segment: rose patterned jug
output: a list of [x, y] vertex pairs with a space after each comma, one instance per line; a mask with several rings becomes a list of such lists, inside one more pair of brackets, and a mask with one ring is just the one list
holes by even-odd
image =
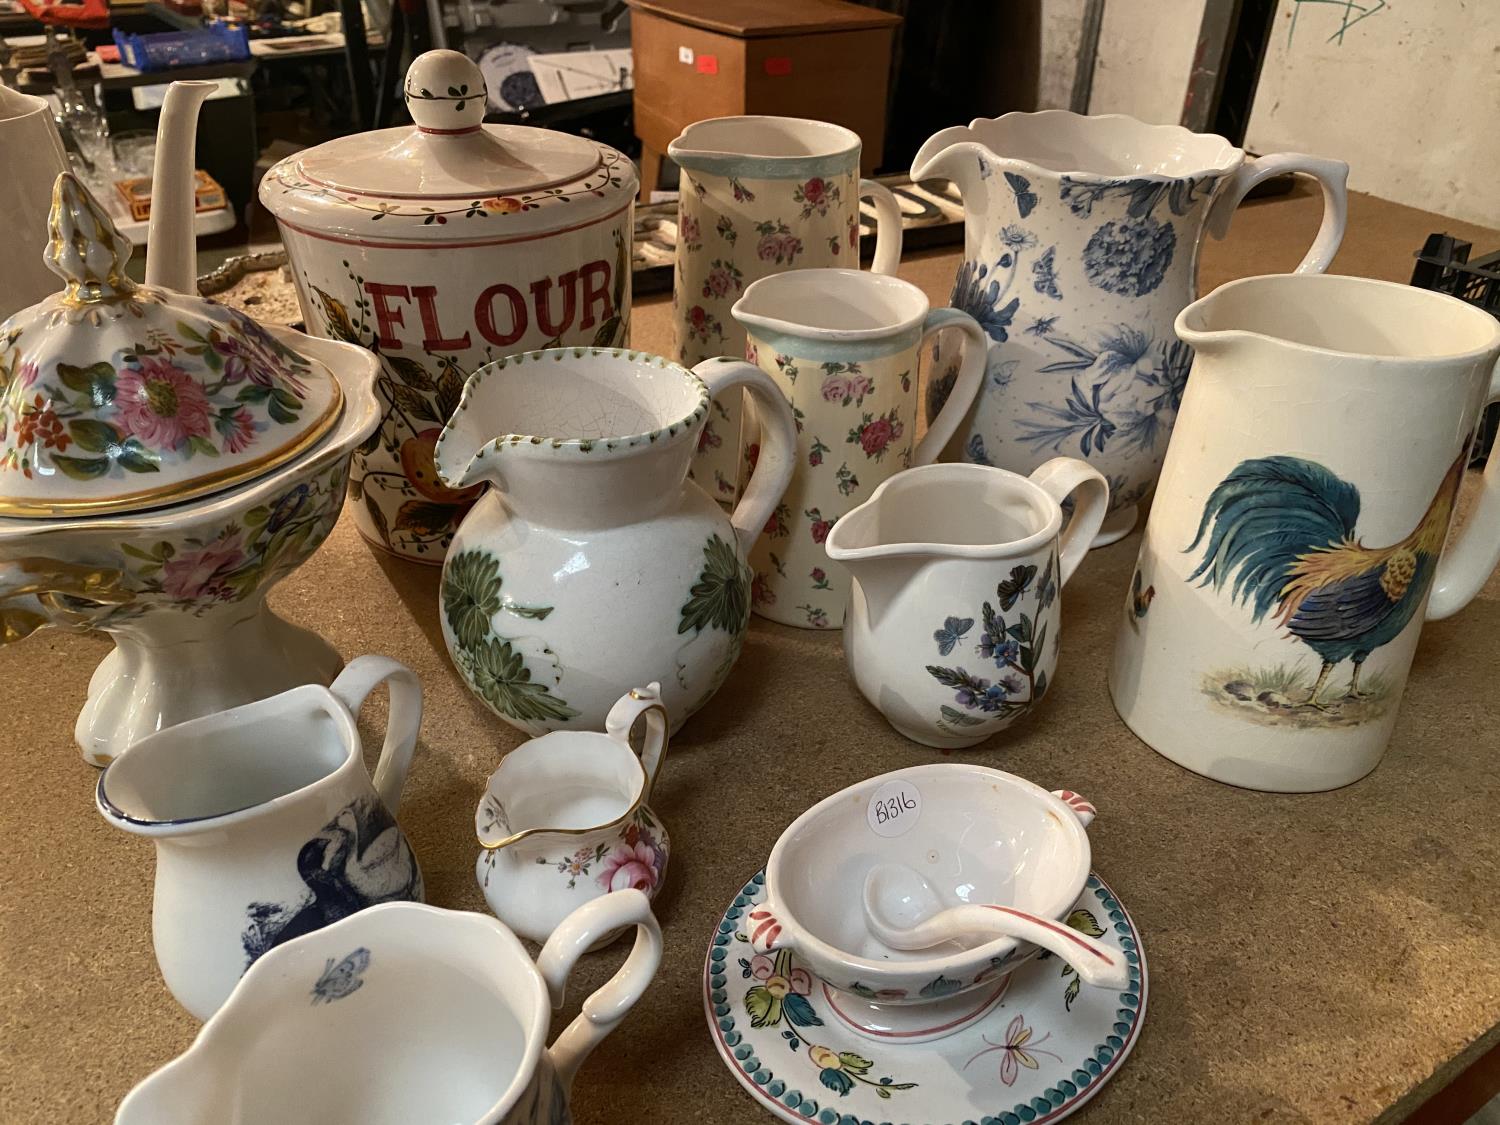
[[[912, 179], [945, 177], [959, 186], [966, 210], [965, 252], [950, 303], [976, 317], [991, 339], [987, 380], [971, 414], [945, 452], [945, 459], [993, 465], [1026, 475], [1054, 454], [1081, 456], [1105, 474], [1110, 484], [1112, 511], [1095, 545], [1113, 542], [1134, 528], [1137, 507], [1156, 482], [1188, 374], [1192, 349], [1172, 335], [1172, 320], [1196, 295], [1198, 252], [1205, 230], [1222, 239], [1239, 202], [1261, 180], [1295, 171], [1313, 176], [1321, 183], [1325, 207], [1322, 225], [1298, 272], [1323, 272], [1338, 249], [1345, 225], [1347, 164], [1293, 153], [1250, 157], [1221, 137], [1195, 134], [1176, 126], [1152, 126], [1121, 115], [1090, 117], [1052, 110], [1006, 115], [940, 131], [923, 144], [912, 164]], [[936, 371], [952, 365], [944, 347]]]
[[[971, 405], [984, 372], [986, 338], [972, 318], [954, 309], [931, 310], [924, 292], [903, 279], [854, 270], [816, 269], [771, 276], [751, 284], [732, 312], [748, 332], [749, 354], [775, 380], [792, 405], [799, 446], [793, 480], [752, 552], [752, 609], [765, 618], [798, 627], [841, 628], [850, 591], [848, 572], [825, 555], [823, 543], [837, 519], [866, 500], [882, 481], [906, 468], [933, 462]], [[950, 325], [961, 333], [964, 356], [946, 405], [918, 441], [918, 355], [924, 342]]]
[[[747, 116], [704, 120], [689, 126], [667, 149], [682, 171], [674, 293], [675, 359], [688, 366], [711, 356], [742, 354], [746, 334], [730, 315], [731, 307], [749, 284], [772, 273], [814, 267], [859, 267], [859, 199], [870, 197], [878, 219], [874, 272], [893, 275], [900, 260], [902, 233], [900, 210], [889, 190], [872, 180], [858, 179], [861, 139], [850, 129], [824, 122], [787, 117]], [[754, 432], [743, 430], [742, 394], [736, 391], [716, 399], [693, 463], [693, 478], [714, 498], [728, 505], [738, 496], [747, 467], [740, 456], [754, 441]]]
[[[660, 685], [655, 683], [625, 694], [610, 711], [604, 731], [554, 731], [511, 750], [490, 777], [476, 814], [476, 830], [481, 850], [475, 871], [488, 903], [499, 919], [521, 936], [542, 944], [580, 906], [612, 891], [635, 888], [654, 900], [664, 878], [671, 844], [666, 830], [648, 805], [667, 746], [668, 716], [660, 701]], [[631, 743], [632, 730], [642, 726], [639, 754]], [[598, 944], [608, 944], [618, 933], [607, 933]]]
[[[769, 376], [744, 360], [714, 359], [688, 370], [660, 357], [617, 349], [575, 348], [527, 353], [486, 365], [470, 376], [457, 410], [437, 443], [437, 470], [451, 487], [492, 484], [460, 526], [444, 568], [441, 595], [442, 633], [456, 665], [471, 689], [504, 720], [533, 735], [564, 727], [597, 731], [621, 694], [640, 682], [660, 681], [663, 703], [677, 726], [713, 696], [737, 659], [748, 623], [750, 574], [745, 556], [788, 484], [795, 445], [791, 408]], [[690, 458], [706, 421], [711, 395], [743, 387], [750, 391], [763, 432], [760, 461], [731, 517], [687, 478]]]

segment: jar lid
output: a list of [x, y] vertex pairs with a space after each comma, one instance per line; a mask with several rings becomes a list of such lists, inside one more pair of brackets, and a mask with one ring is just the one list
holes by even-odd
[[151, 509], [240, 485], [273, 470], [313, 446], [334, 427], [342, 410], [343, 394], [326, 366], [291, 349], [247, 316], [212, 301], [135, 283], [124, 272], [133, 248], [82, 183], [70, 173], [62, 173], [54, 188], [45, 261], [63, 280], [66, 288], [0, 323], [0, 517], [70, 517]]
[[283, 223], [317, 232], [332, 232], [406, 241], [457, 241], [567, 226], [628, 204], [635, 197], [637, 180], [632, 164], [617, 150], [588, 139], [546, 129], [513, 125], [485, 125], [486, 87], [480, 67], [459, 51], [433, 50], [415, 58], [405, 77], [404, 96], [415, 125], [360, 133], [332, 140], [284, 159], [268, 172], [259, 189], [262, 202]]

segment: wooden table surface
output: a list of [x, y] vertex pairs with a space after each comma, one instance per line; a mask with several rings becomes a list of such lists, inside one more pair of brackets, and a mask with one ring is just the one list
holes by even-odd
[[[1142, 931], [1152, 985], [1143, 1033], [1133, 1055], [1078, 1119], [1108, 1123], [1269, 1122], [1399, 1120], [1500, 1037], [1500, 934], [1485, 897], [1500, 880], [1500, 774], [1493, 694], [1500, 639], [1500, 579], [1457, 618], [1426, 626], [1388, 756], [1372, 776], [1337, 793], [1276, 796], [1236, 790], [1182, 771], [1134, 739], [1111, 711], [1103, 681], [1113, 630], [1136, 550], [1135, 537], [1092, 554], [1066, 591], [1061, 665], [1047, 703], [1031, 720], [967, 755], [1054, 788], [1070, 786], [1094, 799], [1102, 813], [1091, 829], [1096, 867], [1113, 886]], [[97, 772], [81, 763], [70, 730], [105, 639], [47, 631], [0, 651], [0, 806], [5, 902], [0, 918], [0, 1122], [105, 1122], [129, 1086], [186, 1048], [198, 1028], [163, 988], [151, 951], [151, 844], [109, 828], [92, 807]], [[658, 905], [668, 948], [660, 975], [639, 1007], [581, 1070], [574, 1097], [580, 1123], [769, 1121], [721, 1065], [704, 1024], [701, 975], [705, 949], [720, 914], [790, 820], [815, 800], [871, 774], [939, 758], [895, 734], [847, 681], [837, 633], [808, 633], [755, 620], [740, 662], [719, 695], [675, 739], [653, 804], [674, 835], [673, 865]], [[381, 651], [412, 665], [424, 681], [428, 715], [401, 811], [436, 905], [484, 909], [474, 876], [473, 812], [487, 774], [520, 739], [465, 691], [451, 667], [437, 629], [436, 571], [374, 553], [344, 518], [325, 547], [272, 595], [281, 613], [324, 634], [346, 656]], [[1318, 225], [1316, 200], [1301, 194], [1243, 208], [1228, 241], [1205, 248], [1203, 284], [1292, 267]], [[1356, 195], [1338, 270], [1404, 280], [1426, 233], [1445, 228], [1489, 249], [1500, 235]], [[956, 266], [952, 252], [913, 257], [901, 271], [942, 302]], [[637, 307], [634, 344], [655, 351], [670, 347], [667, 300], [657, 297]], [[619, 948], [586, 958], [555, 1029], [624, 956]], [[367, 733], [384, 720], [378, 703], [364, 716]]]

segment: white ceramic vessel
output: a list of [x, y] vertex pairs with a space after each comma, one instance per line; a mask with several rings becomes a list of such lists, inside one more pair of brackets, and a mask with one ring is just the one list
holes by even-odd
[[[597, 731], [618, 699], [635, 684], [657, 680], [675, 729], [719, 688], [740, 653], [750, 612], [747, 553], [790, 479], [795, 438], [790, 407], [770, 378], [756, 366], [733, 359], [708, 360], [690, 371], [659, 357], [613, 349], [575, 348], [529, 353], [486, 365], [473, 375], [437, 447], [438, 472], [455, 489], [490, 481], [492, 487], [464, 520], [445, 565], [441, 597], [443, 639], [466, 682], [500, 717], [533, 735], [561, 727]], [[731, 517], [686, 477], [714, 393], [744, 387], [751, 393], [763, 431], [761, 460]]]
[[[605, 732], [557, 731], [530, 741], [509, 752], [491, 776], [476, 813], [476, 830], [481, 849], [475, 872], [490, 908], [510, 929], [530, 940], [543, 943], [578, 906], [613, 891], [635, 888], [654, 900], [665, 877], [671, 838], [648, 804], [667, 746], [668, 715], [660, 702], [660, 685], [654, 683], [623, 696], [608, 713]], [[632, 747], [631, 734], [636, 725], [643, 725], [639, 753]], [[608, 934], [601, 944], [619, 935]]]
[[[675, 359], [690, 366], [708, 357], [743, 354], [745, 331], [731, 316], [731, 308], [749, 284], [774, 273], [817, 267], [860, 268], [860, 197], [870, 198], [877, 217], [877, 241], [872, 270], [894, 275], [901, 255], [902, 227], [899, 207], [889, 190], [875, 181], [859, 178], [861, 143], [857, 133], [835, 124], [792, 117], [742, 116], [703, 120], [690, 125], [667, 148], [682, 172], [673, 292]], [[693, 462], [693, 477], [708, 494], [728, 505], [738, 497], [746, 470], [744, 454], [757, 440], [753, 424], [746, 421], [740, 392], [716, 398]]]
[[[919, 467], [892, 478], [834, 527], [825, 544], [829, 558], [847, 567], [854, 581], [845, 629], [845, 656], [861, 693], [907, 738], [942, 749], [974, 746], [1026, 715], [1045, 696], [1055, 671], [1061, 635], [1060, 592], [1095, 538], [1108, 504], [1108, 488], [1101, 474], [1075, 458], [1054, 458], [1026, 477], [992, 467], [956, 464]], [[1071, 497], [1075, 508], [1065, 527], [1061, 504]]]
[[[912, 163], [912, 179], [947, 178], [960, 187], [965, 207], [965, 255], [957, 273], [951, 304], [972, 314], [991, 338], [988, 379], [972, 413], [948, 448], [947, 459], [994, 465], [1024, 474], [1057, 453], [1082, 456], [1110, 481], [1113, 510], [1099, 543], [1112, 542], [1133, 530], [1137, 507], [1155, 483], [1178, 411], [1191, 360], [1191, 348], [1172, 336], [1173, 317], [1196, 296], [1198, 253], [1206, 231], [1223, 238], [1235, 209], [1251, 188], [1267, 178], [1294, 172], [1314, 176], [1323, 188], [1323, 225], [1298, 270], [1323, 272], [1339, 247], [1345, 225], [1347, 164], [1293, 153], [1252, 157], [1223, 138], [1113, 115], [1086, 117], [1059, 110], [1009, 114], [939, 131], [922, 146]], [[951, 360], [939, 359], [939, 380]]]
[[[286, 945], [256, 963], [186, 1052], [137, 1085], [120, 1105], [115, 1125], [326, 1125], [333, 1122], [386, 1125], [438, 1122], [456, 1125], [563, 1125], [570, 1121], [569, 1092], [580, 1064], [646, 992], [661, 960], [661, 934], [644, 894], [624, 890], [587, 904], [565, 922], [533, 963], [519, 939], [492, 917], [407, 903], [378, 905]], [[603, 933], [634, 924], [636, 944], [621, 970], [583, 1002], [583, 1011], [548, 1047], [546, 1041], [551, 1012], [563, 1003], [565, 985], [579, 957]]]
[[19, 93], [0, 83], [0, 164], [7, 172], [0, 180], [0, 215], [6, 216], [8, 266], [0, 275], [0, 321], [57, 289], [57, 281], [42, 261], [48, 238], [48, 216], [55, 179], [69, 168], [67, 154], [46, 99]]
[[[747, 333], [746, 354], [774, 379], [792, 406], [798, 437], [797, 461], [792, 481], [752, 552], [752, 608], [762, 616], [786, 624], [815, 628], [840, 628], [849, 593], [848, 573], [824, 554], [822, 543], [838, 518], [868, 497], [881, 482], [903, 469], [932, 462], [955, 431], [979, 389], [985, 366], [985, 335], [968, 315], [951, 309], [932, 310], [923, 291], [901, 279], [846, 269], [812, 269], [772, 275], [750, 285], [731, 312]], [[961, 371], [944, 407], [918, 442], [918, 354], [925, 342], [947, 326], [959, 331], [963, 343]]]
[[830, 1009], [846, 1027], [871, 1037], [917, 1042], [951, 1035], [985, 1016], [1003, 995], [1009, 973], [1039, 952], [1036, 946], [1007, 937], [960, 937], [935, 950], [897, 950], [878, 940], [864, 921], [863, 900], [865, 874], [878, 863], [903, 863], [923, 873], [947, 907], [967, 903], [1011, 905], [1060, 924], [1090, 873], [1090, 846], [1084, 829], [1096, 814], [1092, 805], [1069, 790], [1052, 794], [1016, 776], [977, 765], [946, 762], [881, 774], [830, 796], [803, 813], [781, 834], [766, 866], [765, 900], [747, 915], [748, 939], [757, 954], [795, 959], [825, 985]]
[[[250, 965], [276, 947], [378, 902], [423, 899], [423, 880], [416, 858], [394, 818], [420, 726], [422, 690], [413, 672], [384, 657], [364, 656], [351, 662], [329, 688], [313, 685], [197, 719], [145, 738], [116, 759], [98, 779], [96, 805], [105, 819], [125, 831], [151, 839], [157, 847], [152, 936], [158, 963], [172, 995], [194, 1016], [205, 1021], [220, 1007]], [[391, 688], [390, 718], [373, 781], [366, 768], [355, 717], [368, 693], [383, 682]]]
[[1129, 965], [1129, 983], [1123, 989], [1081, 988], [1076, 970], [1058, 958], [1034, 959], [1009, 976], [1004, 994], [985, 1017], [949, 1036], [913, 1043], [892, 1035], [876, 1040], [852, 1030], [834, 1012], [839, 997], [813, 978], [794, 955], [748, 953], [750, 916], [765, 900], [764, 872], [743, 885], [714, 927], [702, 977], [703, 1002], [711, 1037], [725, 1067], [761, 1108], [785, 1122], [920, 1122], [930, 1125], [1058, 1121], [1082, 1107], [1119, 1072], [1141, 1033], [1148, 1004], [1147, 960], [1140, 935], [1122, 901], [1092, 873], [1066, 914], [1068, 932], [1096, 937]]
[[354, 347], [260, 326], [233, 310], [161, 286], [191, 283], [190, 209], [194, 111], [203, 91], [172, 84], [163, 109], [157, 180], [160, 192], [147, 286], [133, 284], [123, 270], [131, 250], [101, 208], [71, 175], [58, 179], [48, 256], [67, 288], [11, 318], [0, 334], [0, 644], [15, 641], [48, 624], [109, 632], [117, 647], [96, 669], [74, 733], [87, 761], [101, 766], [138, 738], [175, 723], [336, 675], [342, 661], [329, 645], [268, 611], [264, 595], [326, 539], [342, 506], [350, 455], [377, 425], [374, 358]]
[[1490, 315], [1446, 295], [1364, 278], [1287, 276], [1253, 277], [1223, 286], [1182, 312], [1176, 330], [1197, 351], [1192, 375], [1122, 615], [1109, 682], [1115, 706], [1126, 723], [1153, 748], [1188, 768], [1234, 785], [1281, 791], [1325, 790], [1353, 782], [1375, 768], [1389, 740], [1423, 621], [1457, 613], [1475, 596], [1500, 561], [1500, 456], [1491, 456], [1478, 499], [1459, 535], [1444, 547], [1481, 407], [1500, 397], [1500, 327]]
[[514, 353], [562, 345], [621, 346], [628, 342], [631, 284], [632, 213], [638, 182], [631, 162], [616, 150], [585, 138], [524, 126], [483, 124], [486, 85], [478, 66], [459, 52], [439, 49], [416, 58], [405, 77], [404, 93], [415, 125], [346, 136], [297, 153], [273, 167], [260, 183], [260, 200], [277, 218], [309, 331], [369, 348], [383, 359], [378, 389], [384, 411], [379, 434], [356, 455], [351, 481], [357, 527], [367, 539], [404, 557], [438, 564], [478, 490], [447, 488], [434, 471], [434, 443], [457, 404], [467, 375], [487, 361]]

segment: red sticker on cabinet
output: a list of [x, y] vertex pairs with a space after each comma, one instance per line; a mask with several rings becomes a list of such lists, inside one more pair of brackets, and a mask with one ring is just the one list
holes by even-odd
[[718, 72], [718, 61], [716, 55], [707, 55], [699, 54], [696, 58], [696, 68], [697, 72], [710, 75], [716, 75]]
[[792, 70], [792, 63], [790, 57], [769, 57], [764, 60], [764, 71], [769, 76], [785, 76], [790, 74]]

